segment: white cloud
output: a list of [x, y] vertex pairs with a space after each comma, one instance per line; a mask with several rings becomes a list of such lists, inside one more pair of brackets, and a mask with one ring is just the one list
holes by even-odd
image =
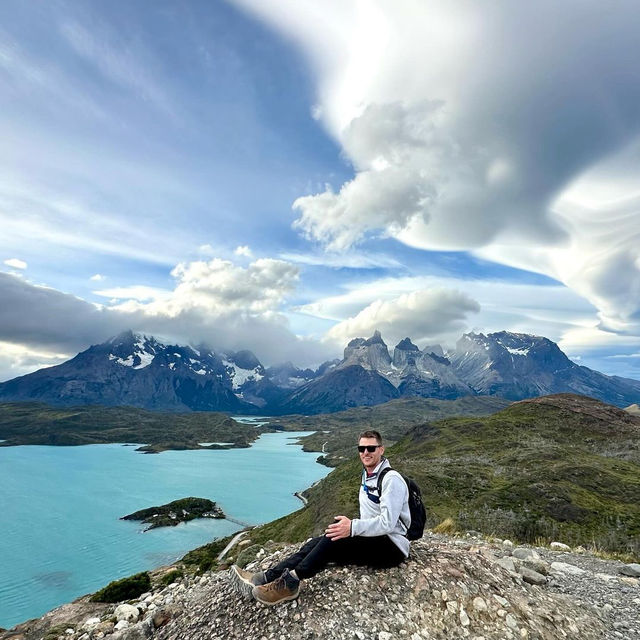
[[13, 268], [24, 270], [28, 266], [26, 262], [17, 258], [13, 258], [4, 260], [4, 264]]
[[68, 359], [75, 354], [58, 353], [47, 350], [37, 349], [33, 349], [25, 345], [0, 341], [0, 382], [19, 376], [24, 375], [38, 369], [58, 364]]
[[[290, 329], [282, 308], [288, 295], [294, 291], [298, 278], [298, 267], [280, 260], [260, 259], [243, 268], [227, 261], [215, 259], [208, 262], [200, 261], [179, 264], [172, 272], [177, 282], [172, 292], [144, 287], [121, 287], [99, 292], [105, 296], [116, 296], [121, 300], [105, 305], [94, 305], [74, 296], [50, 288], [34, 285], [12, 274], [0, 273], [0, 342], [25, 346], [10, 353], [72, 353], [105, 340], [126, 329], [167, 337], [180, 343], [205, 343], [216, 349], [251, 349], [266, 365], [289, 360], [303, 366], [317, 364], [336, 355], [332, 347], [315, 340], [296, 336]], [[22, 374], [25, 365], [16, 357], [13, 363]]]
[[318, 97], [317, 115], [354, 165], [355, 176], [338, 188], [300, 197], [293, 204], [299, 215], [295, 225], [306, 237], [334, 250], [343, 250], [373, 234], [389, 235], [411, 246], [429, 250], [472, 250], [491, 260], [543, 273], [563, 282], [598, 308], [603, 328], [640, 335], [639, 179], [637, 172], [640, 142], [639, 13], [635, 2], [623, 1], [604, 14], [599, 0], [568, 4], [545, 0], [531, 5], [503, 0], [486, 5], [445, 0], [362, 3], [355, 0], [327, 0], [321, 12], [312, 3], [299, 0], [235, 0], [297, 41], [315, 69]]
[[214, 259], [208, 262], [200, 261], [179, 264], [170, 272], [179, 281], [171, 300], [172, 305], [190, 307], [198, 304], [212, 313], [226, 313], [232, 310], [247, 312], [271, 312], [277, 309], [287, 295], [293, 291], [299, 276], [299, 269], [293, 265], [281, 260], [263, 258], [255, 261], [245, 268], [237, 266], [229, 261]]
[[243, 246], [239, 246], [234, 250], [235, 255], [247, 257], [252, 257], [252, 252], [249, 246], [245, 245], [241, 245]]
[[105, 280], [106, 278], [107, 277], [101, 274], [97, 273], [95, 274], [89, 278], [92, 281], [100, 282]]
[[[319, 299], [298, 308], [298, 312], [338, 323], [328, 333], [338, 340], [370, 335], [372, 330], [390, 324], [383, 317], [384, 313], [396, 319], [402, 329], [395, 331], [391, 326], [382, 333], [394, 337], [402, 333], [418, 342], [439, 341], [451, 347], [463, 332], [472, 330], [485, 332], [500, 331], [506, 328], [518, 332], [542, 335], [559, 342], [570, 332], [592, 327], [595, 323], [593, 307], [566, 287], [477, 280], [445, 277], [425, 276], [420, 277], [390, 278], [378, 279], [344, 288], [339, 294]], [[448, 328], [444, 318], [439, 330], [438, 324], [422, 322], [422, 305], [439, 304], [440, 298], [452, 305], [452, 329]], [[591, 334], [591, 340], [583, 344], [581, 352], [594, 351], [603, 343], [602, 335]], [[394, 312], [396, 308], [404, 310], [399, 316]], [[572, 349], [572, 354], [579, 354], [581, 349]], [[472, 308], [468, 300], [479, 306]], [[447, 317], [448, 309], [440, 311]], [[427, 295], [420, 292], [440, 292]]]
[[480, 310], [478, 303], [465, 294], [451, 289], [432, 289], [411, 292], [387, 301], [377, 299], [356, 315], [339, 323], [328, 331], [327, 336], [342, 346], [355, 337], [371, 335], [377, 328], [389, 344], [395, 344], [407, 336], [419, 344], [441, 340], [448, 341], [457, 339], [467, 324], [467, 316]]

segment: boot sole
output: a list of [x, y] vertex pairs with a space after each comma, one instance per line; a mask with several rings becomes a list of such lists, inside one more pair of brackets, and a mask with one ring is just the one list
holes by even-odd
[[234, 590], [242, 596], [246, 600], [252, 599], [253, 595], [252, 591], [255, 585], [241, 576], [235, 569], [233, 565], [227, 572], [229, 582]]

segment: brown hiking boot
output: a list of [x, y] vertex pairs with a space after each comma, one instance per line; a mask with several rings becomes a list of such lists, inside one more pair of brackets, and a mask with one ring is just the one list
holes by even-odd
[[275, 580], [266, 584], [254, 587], [252, 591], [254, 598], [260, 602], [267, 605], [274, 605], [285, 601], [292, 600], [298, 597], [300, 588], [300, 580], [291, 575], [288, 569], [285, 569], [281, 576]]
[[228, 571], [228, 579], [232, 587], [246, 599], [249, 599], [252, 595], [253, 588], [258, 585], [264, 585], [267, 581], [265, 572], [261, 571], [256, 573], [252, 573], [244, 570], [236, 565], [233, 565]]

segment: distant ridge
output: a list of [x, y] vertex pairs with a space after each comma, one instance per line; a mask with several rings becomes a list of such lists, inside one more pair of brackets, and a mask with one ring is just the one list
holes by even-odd
[[447, 352], [439, 345], [429, 345], [421, 350], [407, 337], [400, 341], [391, 353], [378, 330], [369, 338], [355, 338], [345, 347], [343, 359], [325, 363], [316, 370], [298, 368], [290, 362], [265, 368], [251, 351], [215, 351], [204, 345], [194, 346], [164, 344], [155, 338], [127, 331], [101, 344], [92, 346], [68, 361], [0, 384], [0, 400], [13, 402], [38, 401], [60, 406], [95, 404], [110, 406], [127, 405], [149, 409], [176, 411], [224, 411], [234, 413], [277, 415], [296, 413], [313, 414], [340, 411], [353, 407], [379, 404], [396, 398], [419, 397], [453, 400], [465, 396], [485, 395], [517, 400], [556, 393], [574, 393], [592, 397], [620, 408], [640, 403], [640, 381], [603, 374], [572, 362], [555, 343], [544, 337], [504, 331], [489, 334], [469, 333], [462, 336], [453, 350]]

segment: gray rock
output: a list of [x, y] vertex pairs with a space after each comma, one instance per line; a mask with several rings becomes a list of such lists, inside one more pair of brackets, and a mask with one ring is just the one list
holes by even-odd
[[548, 575], [549, 571], [549, 565], [541, 559], [537, 559], [530, 557], [522, 561], [522, 565], [540, 574], [544, 575]]
[[130, 623], [134, 623], [137, 622], [140, 616], [140, 610], [135, 606], [127, 604], [122, 604], [115, 608], [114, 614], [118, 622], [122, 621], [126, 621]]
[[92, 617], [86, 620], [85, 620], [81, 627], [84, 629], [90, 629], [99, 624], [100, 622], [100, 618], [98, 617]]
[[508, 571], [512, 572], [516, 572], [516, 568], [513, 560], [509, 557], [505, 557], [501, 558], [498, 558], [495, 563], [502, 567]]
[[565, 544], [560, 542], [555, 541], [550, 543], [550, 548], [553, 550], [565, 552], [569, 552], [571, 551], [571, 547]]
[[624, 565], [620, 570], [620, 573], [627, 576], [636, 577], [640, 577], [640, 564], [634, 563]]
[[483, 598], [478, 596], [479, 597], [474, 598], [473, 603], [473, 607], [475, 611], [482, 612], [487, 611], [488, 607], [486, 602]]
[[536, 571], [525, 566], [521, 566], [518, 571], [521, 574], [524, 581], [530, 584], [537, 585], [542, 585], [546, 584], [547, 580], [546, 576], [541, 574]]
[[529, 548], [523, 547], [518, 547], [512, 551], [512, 556], [521, 560], [525, 560], [530, 559], [535, 560], [539, 560], [541, 559], [538, 553], [534, 550]]
[[578, 576], [583, 575], [586, 571], [578, 567], [567, 563], [559, 562], [553, 562], [551, 565], [550, 571], [552, 574], [556, 574]]

